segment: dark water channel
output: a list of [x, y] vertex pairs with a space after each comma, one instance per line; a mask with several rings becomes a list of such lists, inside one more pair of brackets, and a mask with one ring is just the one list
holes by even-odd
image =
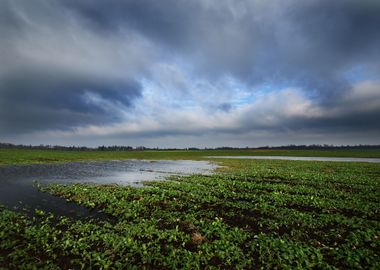
[[217, 166], [207, 161], [171, 160], [150, 161], [142, 160], [127, 160], [125, 161], [107, 161], [85, 162], [77, 162], [54, 164], [45, 164], [23, 165], [0, 167], [0, 204], [8, 208], [16, 209], [33, 215], [34, 209], [38, 209], [58, 215], [76, 218], [103, 218], [105, 215], [97, 211], [92, 211], [84, 207], [73, 203], [69, 203], [64, 199], [40, 192], [36, 186], [36, 183], [42, 184], [59, 183], [63, 184], [68, 183], [82, 183], [113, 184], [138, 186], [142, 186], [142, 181], [153, 180], [161, 180], [170, 175], [209, 174]]

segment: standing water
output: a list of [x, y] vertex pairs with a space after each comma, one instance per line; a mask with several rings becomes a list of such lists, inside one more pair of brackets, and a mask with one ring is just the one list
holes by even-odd
[[376, 163], [380, 163], [380, 159], [378, 158], [357, 158], [335, 157], [306, 157], [286, 156], [207, 156], [207, 158], [214, 158], [235, 159], [259, 159], [280, 160], [289, 160], [310, 161], [324, 161], [343, 162], [363, 162]]
[[209, 174], [217, 166], [207, 161], [173, 160], [159, 160], [155, 161], [139, 160], [126, 160], [123, 161], [69, 162], [71, 163], [48, 164], [18, 165], [12, 166], [0, 167], [0, 204], [10, 208], [15, 208], [39, 209], [61, 215], [76, 217], [96, 217], [97, 213], [90, 212], [90, 210], [86, 208], [73, 203], [68, 204], [65, 199], [53, 196], [46, 193], [40, 192], [34, 183], [37, 182], [41, 184], [60, 183], [58, 184], [78, 183], [115, 184], [141, 186], [143, 181], [157, 180], [161, 180], [170, 175]]

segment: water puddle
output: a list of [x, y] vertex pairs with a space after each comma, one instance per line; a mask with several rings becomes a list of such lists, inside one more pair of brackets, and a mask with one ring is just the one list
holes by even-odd
[[290, 160], [311, 161], [324, 161], [343, 162], [363, 162], [376, 163], [380, 163], [380, 159], [378, 158], [356, 158], [334, 157], [304, 157], [284, 156], [207, 156], [207, 158], [214, 158], [235, 159], [260, 159], [281, 160]]
[[176, 160], [159, 160], [155, 161], [139, 160], [126, 160], [124, 161], [107, 161], [85, 162], [76, 162], [56, 164], [43, 164], [23, 165], [0, 167], [0, 204], [8, 208], [15, 208], [24, 211], [30, 210], [29, 212], [34, 211], [35, 208], [58, 215], [76, 218], [101, 218], [102, 214], [96, 211], [91, 210], [73, 203], [67, 203], [64, 199], [47, 194], [39, 191], [34, 182], [42, 184], [59, 183], [61, 184], [76, 183], [116, 184], [123, 185], [142, 186], [142, 181], [147, 181], [162, 180], [171, 175], [209, 174], [218, 166], [206, 161]]

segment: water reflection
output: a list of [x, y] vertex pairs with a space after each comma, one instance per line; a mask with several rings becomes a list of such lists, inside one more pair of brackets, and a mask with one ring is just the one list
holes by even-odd
[[73, 203], [69, 204], [63, 199], [38, 191], [34, 184], [35, 181], [42, 184], [57, 183], [88, 183], [130, 185], [141, 186], [141, 181], [161, 180], [170, 175], [203, 174], [209, 174], [217, 166], [207, 161], [174, 160], [147, 161], [145, 160], [128, 160], [124, 161], [70, 162], [72, 163], [51, 164], [45, 164], [23, 165], [0, 167], [0, 204], [10, 208], [16, 207], [21, 208], [39, 209], [61, 215], [80, 217], [97, 216], [98, 213], [89, 211], [87, 208], [79, 206]]
[[376, 163], [380, 163], [380, 159], [378, 158], [356, 158], [334, 157], [305, 157], [285, 156], [207, 156], [207, 158], [214, 158], [235, 159], [260, 159], [281, 160], [290, 160], [311, 161], [325, 161], [344, 162], [363, 162]]

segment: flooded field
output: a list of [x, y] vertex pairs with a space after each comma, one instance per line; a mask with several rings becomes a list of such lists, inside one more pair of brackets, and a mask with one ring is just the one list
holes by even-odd
[[311, 161], [324, 161], [343, 162], [363, 162], [376, 163], [380, 163], [380, 158], [365, 158], [333, 157], [307, 157], [285, 156], [209, 156], [206, 158], [210, 158], [239, 159], [258, 159], [279, 160], [290, 160]]
[[[206, 174], [215, 166], [206, 162], [180, 161], [141, 161], [137, 160], [1, 167], [0, 203], [19, 207], [18, 211], [0, 208], [0, 268], [9, 269], [79, 269], [83, 268], [124, 269], [197, 269], [201, 268], [230, 269], [295, 269], [380, 269], [379, 256], [380, 163], [320, 162], [259, 159], [224, 159], [217, 163], [223, 165], [223, 173]], [[199, 173], [203, 174], [179, 177], [172, 181], [151, 181], [143, 184], [138, 180], [155, 180], [171, 174]], [[75, 183], [66, 185], [45, 185], [43, 193], [33, 186], [34, 179], [43, 184], [54, 183]], [[117, 183], [120, 185], [105, 185], [83, 184], [84, 182], [101, 183]], [[29, 207], [30, 211], [23, 212], [23, 207]]]
[[63, 184], [68, 183], [86, 183], [126, 185], [141, 186], [143, 181], [152, 180], [161, 180], [170, 175], [205, 174], [209, 174], [217, 166], [209, 162], [203, 161], [177, 160], [178, 161], [169, 160], [151, 161], [141, 160], [128, 160], [124, 161], [75, 162], [55, 164], [45, 164], [23, 165], [0, 167], [0, 204], [10, 208], [15, 208], [26, 211], [35, 208], [61, 215], [76, 217], [96, 217], [100, 214], [96, 212], [91, 212], [86, 208], [73, 203], [68, 204], [64, 199], [41, 192], [36, 187], [37, 183], [42, 185], [46, 184], [55, 183]]

